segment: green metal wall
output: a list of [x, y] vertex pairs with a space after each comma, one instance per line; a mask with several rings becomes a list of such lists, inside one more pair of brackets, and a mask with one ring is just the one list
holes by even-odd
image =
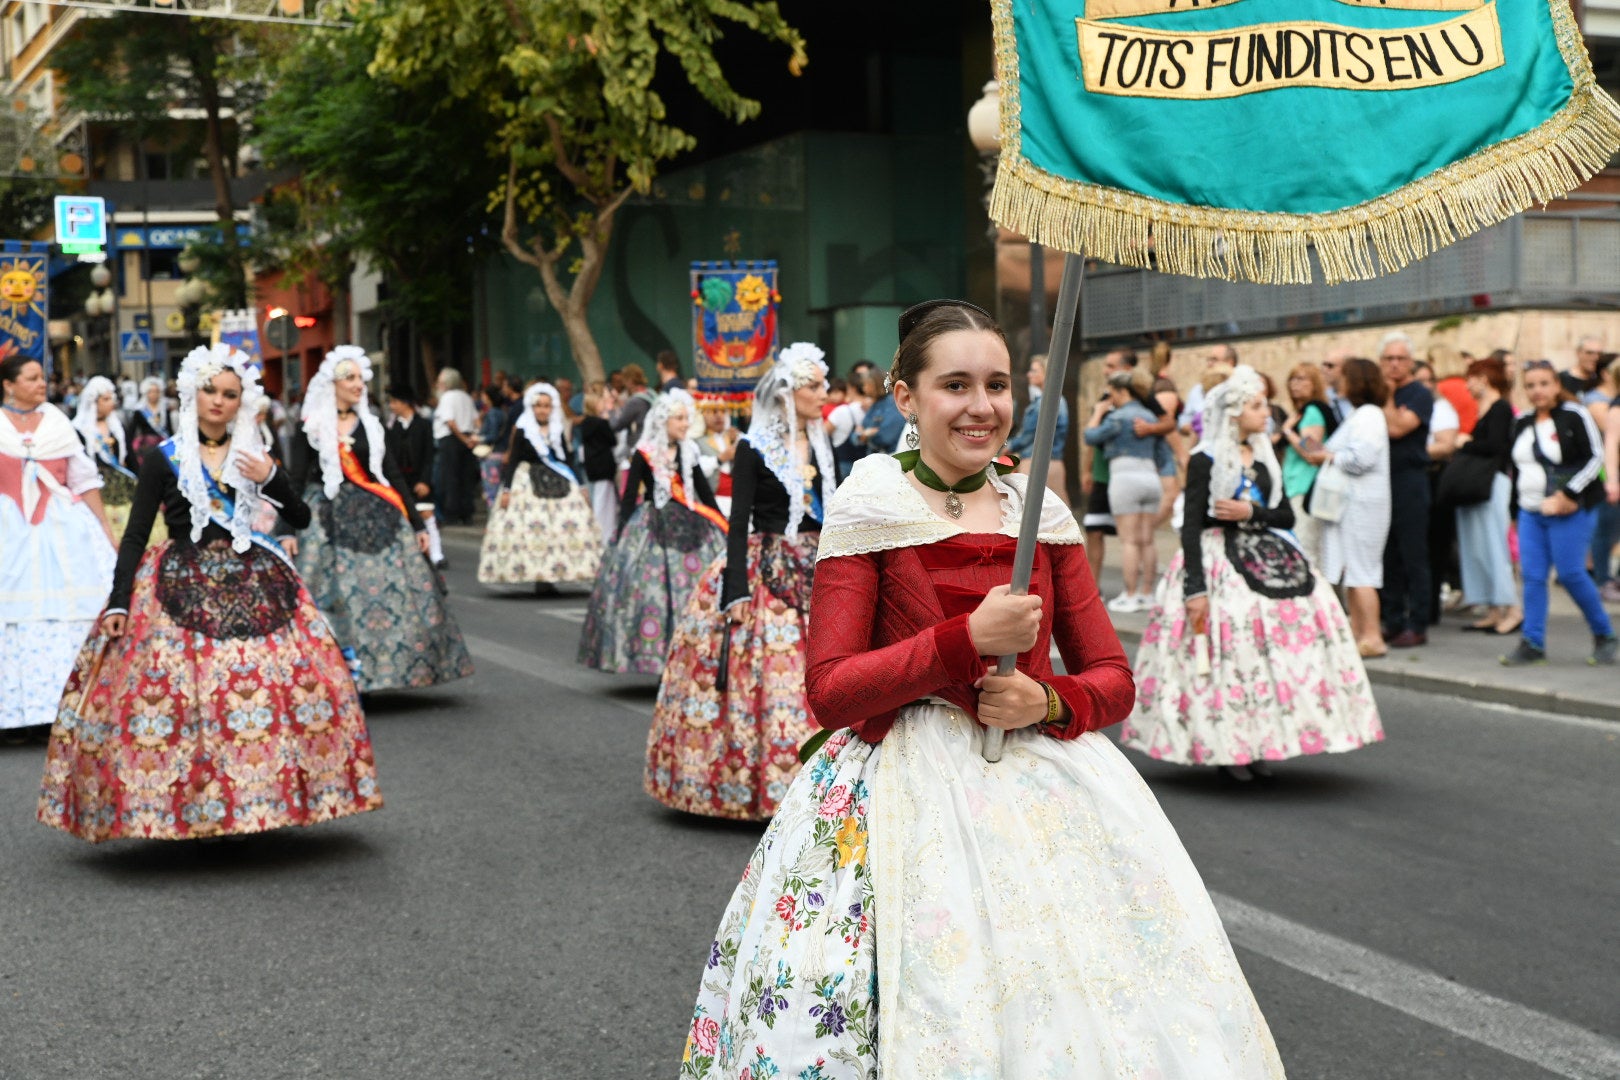
[[[884, 362], [893, 352], [895, 314], [920, 298], [964, 294], [966, 246], [961, 208], [967, 179], [958, 132], [930, 135], [878, 135], [801, 133], [661, 177], [652, 194], [621, 211], [608, 265], [591, 308], [591, 323], [608, 369], [636, 360], [649, 369], [654, 351], [673, 346], [691, 372], [688, 265], [692, 260], [773, 259], [779, 263], [781, 341], [814, 340], [826, 348], [837, 372], [864, 357]], [[502, 255], [487, 265], [480, 352], [495, 367], [524, 377], [576, 375], [560, 320], [545, 300], [536, 271]]]

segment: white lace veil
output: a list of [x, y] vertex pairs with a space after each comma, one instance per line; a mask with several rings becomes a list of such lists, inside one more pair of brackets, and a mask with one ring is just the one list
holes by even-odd
[[[1237, 419], [1247, 403], [1257, 396], [1265, 396], [1265, 384], [1256, 370], [1246, 365], [1237, 366], [1228, 378], [1207, 394], [1203, 414], [1203, 437], [1195, 451], [1209, 454], [1213, 460], [1211, 476], [1209, 512], [1213, 514], [1215, 500], [1233, 498], [1242, 481], [1243, 469], [1241, 454], [1242, 439]], [[1255, 463], [1263, 465], [1272, 483], [1267, 505], [1274, 507], [1280, 503], [1283, 488], [1280, 468], [1271, 442], [1265, 431], [1248, 436]]]
[[242, 391], [240, 406], [231, 431], [231, 447], [219, 481], [234, 490], [235, 509], [230, 524], [233, 550], [244, 553], [251, 543], [253, 524], [260, 511], [260, 487], [239, 474], [235, 464], [240, 453], [264, 453], [257, 428], [257, 405], [263, 396], [258, 369], [250, 364], [248, 356], [224, 343], [194, 349], [181, 365], [178, 380], [180, 406], [174, 439], [178, 464], [178, 488], [190, 504], [191, 540], [197, 543], [210, 520], [212, 505], [199, 450], [197, 392], [215, 376], [229, 369], [241, 379]]
[[672, 449], [667, 432], [667, 422], [672, 414], [684, 410], [693, 423], [699, 419], [695, 401], [685, 389], [674, 388], [658, 395], [650, 407], [643, 424], [641, 436], [635, 448], [650, 464], [655, 479], [654, 506], [661, 509], [671, 500], [673, 472], [671, 457], [673, 452], [679, 461], [683, 489], [688, 500], [696, 499], [692, 486], [692, 470], [699, 453], [698, 445], [689, 437]]
[[[789, 496], [789, 514], [785, 536], [796, 537], [806, 509], [804, 484], [796, 454], [797, 414], [793, 398], [795, 389], [826, 383], [827, 372], [823, 350], [809, 342], [797, 342], [780, 351], [777, 362], [756, 386], [749, 430], [743, 437], [759, 454], [766, 466], [782, 484]], [[826, 492], [832, 490], [836, 475], [830, 442], [823, 421], [818, 417], [807, 426], [807, 437]]]
[[97, 427], [97, 403], [100, 397], [107, 394], [114, 395], [115, 406], [106, 419], [109, 431], [117, 446], [116, 463], [121, 466], [127, 455], [127, 443], [118, 407], [118, 390], [109, 378], [99, 375], [90, 379], [81, 391], [73, 424], [84, 437], [92, 459], [99, 456], [99, 433]]
[[[340, 368], [349, 365], [355, 366], [369, 385], [373, 377], [373, 369], [367, 354], [358, 346], [342, 345], [327, 353], [306, 391], [301, 415], [303, 430], [319, 456], [323, 489], [328, 499], [335, 498], [344, 479], [339, 454], [338, 419], [334, 383]], [[384, 433], [381, 423], [372, 411], [368, 394], [363, 394], [355, 409], [368, 440], [369, 458], [367, 465], [374, 480], [383, 481]]]

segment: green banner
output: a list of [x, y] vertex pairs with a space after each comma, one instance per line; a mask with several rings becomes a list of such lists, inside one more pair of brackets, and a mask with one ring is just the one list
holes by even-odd
[[1571, 190], [1606, 163], [1620, 145], [1620, 108], [1596, 86], [1582, 37], [1564, 0], [994, 0], [998, 67], [1002, 90], [1002, 153], [991, 211], [997, 223], [1051, 246], [1111, 261], [1186, 274], [1296, 284], [1312, 280], [1312, 249], [1329, 283], [1392, 272], [1448, 243]]

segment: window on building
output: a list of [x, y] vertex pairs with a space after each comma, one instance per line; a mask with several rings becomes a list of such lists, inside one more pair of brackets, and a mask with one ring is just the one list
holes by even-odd
[[47, 9], [42, 5], [34, 3], [24, 3], [21, 7], [21, 25], [22, 35], [18, 48], [19, 52], [39, 31], [43, 26], [47, 17]]
[[148, 252], [148, 263], [151, 280], [176, 280], [184, 277], [178, 266], [179, 251], [170, 249], [154, 249]]

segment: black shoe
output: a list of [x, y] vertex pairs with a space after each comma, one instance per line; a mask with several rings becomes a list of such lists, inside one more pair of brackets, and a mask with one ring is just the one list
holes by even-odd
[[1594, 651], [1588, 660], [1589, 665], [1614, 665], [1620, 652], [1620, 639], [1611, 634], [1605, 637], [1595, 638]]
[[1247, 783], [1252, 781], [1255, 775], [1248, 766], [1236, 765], [1224, 765], [1219, 767], [1221, 772], [1230, 779], [1242, 783]]
[[1504, 666], [1514, 667], [1519, 666], [1541, 665], [1547, 663], [1547, 656], [1545, 650], [1537, 647], [1522, 638], [1514, 651], [1508, 655], [1500, 657], [1500, 663]]
[[534, 587], [534, 595], [541, 597], [547, 597], [559, 595], [559, 588], [555, 583], [547, 582], [537, 582]]
[[1267, 762], [1261, 760], [1257, 760], [1250, 763], [1248, 768], [1255, 776], [1266, 779], [1274, 778], [1275, 772]]

